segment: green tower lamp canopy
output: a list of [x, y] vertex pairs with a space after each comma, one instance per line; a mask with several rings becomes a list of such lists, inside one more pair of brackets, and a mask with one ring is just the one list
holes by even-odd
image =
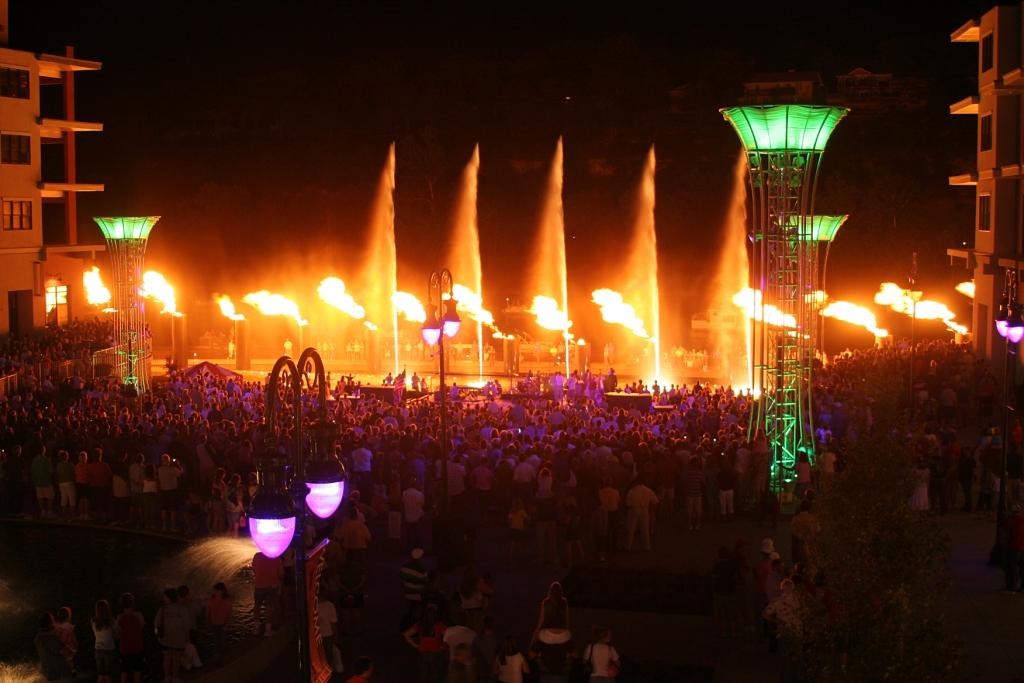
[[[807, 237], [806, 241], [827, 242], [831, 242], [835, 237], [839, 229], [845, 222], [848, 218], [848, 215], [813, 215], [811, 219], [810, 233]], [[789, 221], [790, 227], [798, 227], [799, 216], [791, 215]]]
[[146, 216], [144, 217], [94, 217], [94, 221], [98, 224], [102, 233], [107, 240], [147, 239], [153, 227], [161, 216]]
[[747, 152], [794, 151], [823, 151], [833, 130], [847, 112], [847, 108], [816, 105], [785, 104], [781, 105], [747, 106], [720, 109], [722, 114], [733, 126]]

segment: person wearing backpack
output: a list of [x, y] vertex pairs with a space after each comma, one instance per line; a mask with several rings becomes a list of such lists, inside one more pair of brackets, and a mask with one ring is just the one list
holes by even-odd
[[610, 644], [611, 636], [610, 630], [596, 625], [593, 630], [592, 643], [586, 647], [583, 653], [583, 660], [590, 673], [589, 683], [613, 683], [620, 672], [620, 664], [619, 655], [614, 647]]

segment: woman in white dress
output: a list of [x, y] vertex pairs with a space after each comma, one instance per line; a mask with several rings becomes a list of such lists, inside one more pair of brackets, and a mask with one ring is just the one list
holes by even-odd
[[923, 460], [919, 460], [915, 466], [914, 475], [915, 487], [910, 502], [911, 509], [922, 511], [929, 511], [930, 507], [928, 491], [930, 472], [926, 464]]

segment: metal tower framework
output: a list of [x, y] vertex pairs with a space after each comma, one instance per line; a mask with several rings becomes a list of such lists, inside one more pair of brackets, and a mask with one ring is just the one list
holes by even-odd
[[94, 217], [106, 239], [113, 266], [113, 297], [116, 359], [115, 370], [123, 385], [134, 387], [139, 394], [147, 392], [150, 386], [151, 342], [146, 328], [144, 300], [141, 294], [144, 256], [148, 237], [159, 216], [143, 217]]
[[831, 133], [848, 110], [842, 108], [796, 104], [738, 107], [720, 110], [738, 133], [746, 153], [751, 189], [751, 286], [756, 290], [751, 355], [751, 378], [761, 397], [751, 412], [751, 432], [761, 428], [772, 447], [771, 483], [777, 491], [793, 479], [799, 452], [814, 456], [810, 385], [817, 327], [818, 237], [815, 233], [814, 200], [822, 154]]

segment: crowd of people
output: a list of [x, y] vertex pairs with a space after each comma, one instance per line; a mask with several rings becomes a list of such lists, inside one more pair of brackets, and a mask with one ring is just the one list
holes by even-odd
[[[528, 644], [497, 631], [488, 612], [488, 579], [472, 570], [479, 525], [506, 528], [508, 558], [568, 568], [583, 561], [605, 562], [615, 553], [656, 552], [655, 530], [663, 526], [688, 534], [712, 523], [726, 528], [743, 511], [777, 521], [784, 502], [795, 501], [794, 546], [813, 535], [813, 491], [825, 490], [843, 466], [844, 448], [872, 426], [872, 395], [861, 379], [871, 371], [904, 375], [911, 361], [906, 346], [845, 353], [814, 372], [812, 428], [819, 448], [796, 463], [791, 488], [779, 494], [769, 486], [770, 448], [764, 433], [746, 431], [754, 399], [750, 393], [712, 385], [651, 386], [655, 404], [672, 410], [612, 409], [603, 397], [619, 387], [614, 374], [553, 376], [531, 393], [502, 394], [499, 385], [468, 400], [456, 392], [448, 406], [447, 443], [442, 445], [439, 406], [434, 401], [397, 402], [350, 394], [343, 381], [331, 389], [328, 408], [338, 427], [336, 454], [347, 466], [350, 494], [332, 523], [317, 531], [330, 537], [319, 615], [327, 655], [346, 633], [358, 633], [369, 548], [387, 542], [410, 555], [400, 574], [407, 608], [401, 621], [406, 640], [418, 653], [421, 680], [521, 680], [531, 669], [559, 681], [575, 666], [591, 671], [591, 680], [614, 680], [619, 658], [604, 628], [579, 642], [569, 631], [568, 606], [558, 586], [552, 585]], [[41, 331], [34, 339], [8, 341], [0, 350], [0, 368], [19, 374], [18, 389], [0, 396], [0, 498], [7, 514], [114, 524], [192, 536], [245, 533], [245, 510], [258, 490], [255, 466], [266, 448], [287, 454], [292, 440], [287, 428], [272, 432], [262, 422], [266, 389], [261, 382], [175, 372], [144, 397], [127, 397], [111, 379], [89, 377], [82, 367], [56, 383], [44, 368], [109, 345], [110, 329], [98, 322]], [[908, 440], [926, 488], [911, 503], [939, 511], [990, 507], [998, 479], [992, 454], [1001, 436], [989, 430], [974, 447], [962, 448], [957, 435], [971, 413], [993, 416], [996, 382], [986, 364], [975, 360], [966, 347], [945, 342], [922, 342], [915, 351], [912, 409], [919, 427]], [[788, 595], [806, 577], [783, 567], [770, 539], [764, 539], [761, 563], [754, 570], [735, 550], [723, 549], [715, 566], [716, 619], [725, 635], [757, 619], [784, 625]], [[283, 569], [258, 557], [253, 562], [261, 634], [275, 622]], [[92, 626], [108, 624], [113, 636], [96, 634], [96, 670], [107, 671], [105, 652], [125, 643], [116, 626], [133, 608], [132, 596], [122, 596], [120, 616], [98, 603]], [[424, 553], [441, 553], [468, 567], [454, 601], [437, 591], [437, 576], [423, 564]], [[45, 670], [62, 671], [54, 652], [67, 659], [59, 615], [43, 619], [36, 642]], [[217, 588], [206, 607], [207, 624], [224, 629], [226, 591]], [[174, 633], [181, 591], [161, 609], [164, 633]], [[1007, 493], [1015, 503], [1022, 494], [1020, 464], [1011, 466]], [[180, 648], [164, 646], [166, 676], [177, 676]], [[449, 513], [444, 535], [432, 531], [445, 499]], [[362, 660], [349, 666], [369, 681], [373, 662]], [[741, 585], [757, 600], [740, 608], [735, 596]], [[1018, 462], [1023, 431], [1018, 423], [1011, 433]], [[319, 407], [312, 391], [302, 401], [311, 418]], [[198, 611], [183, 630], [194, 630]]]

